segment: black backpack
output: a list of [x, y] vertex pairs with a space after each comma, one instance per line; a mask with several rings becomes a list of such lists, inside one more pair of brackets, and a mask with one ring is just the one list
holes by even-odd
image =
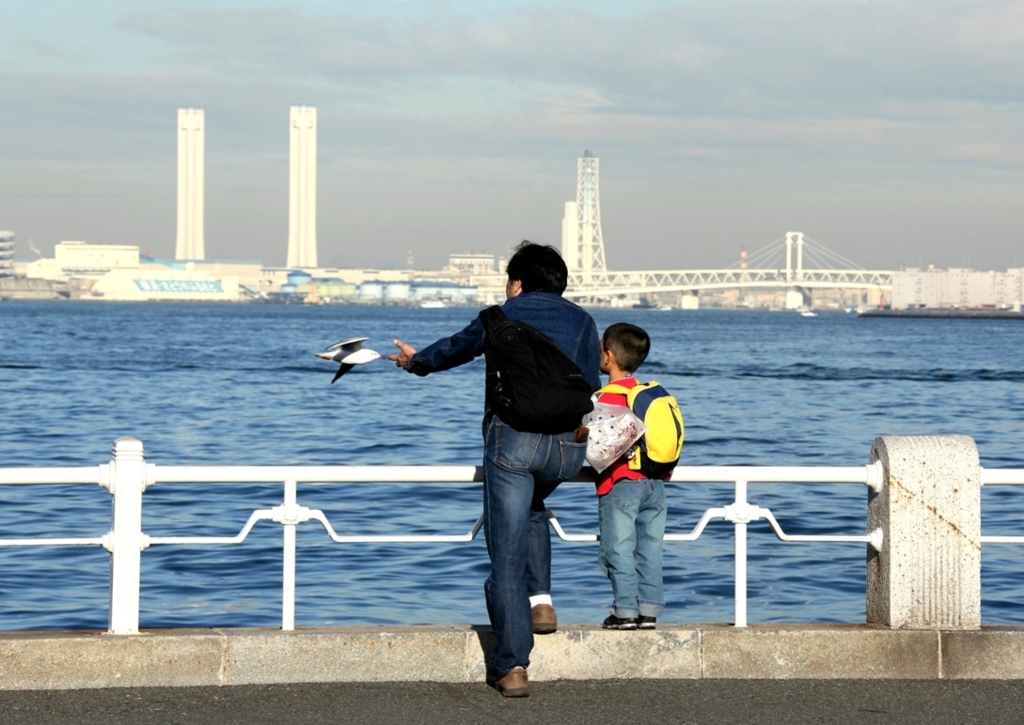
[[578, 365], [548, 336], [526, 323], [508, 319], [499, 306], [490, 306], [479, 314], [485, 331], [486, 387], [492, 409], [504, 422], [519, 431], [548, 434], [555, 434], [573, 431], [581, 425], [582, 417], [593, 410], [592, 389]]

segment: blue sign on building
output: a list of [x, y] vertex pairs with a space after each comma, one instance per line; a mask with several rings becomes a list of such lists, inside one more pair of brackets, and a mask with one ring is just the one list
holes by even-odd
[[134, 279], [133, 281], [140, 290], [144, 292], [191, 294], [223, 294], [224, 290], [219, 280], [176, 280], [154, 279]]

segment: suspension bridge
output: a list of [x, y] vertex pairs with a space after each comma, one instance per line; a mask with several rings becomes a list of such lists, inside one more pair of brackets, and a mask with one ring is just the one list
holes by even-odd
[[606, 269], [575, 269], [570, 272], [569, 283], [565, 296], [575, 298], [596, 298], [678, 292], [696, 295], [703, 291], [758, 288], [786, 291], [786, 306], [792, 308], [809, 305], [812, 289], [876, 291], [882, 297], [890, 296], [894, 271], [864, 269], [797, 232], [788, 232], [785, 236], [751, 255], [749, 260], [744, 257], [738, 265], [726, 269], [610, 271]]
[[569, 269], [569, 279], [565, 297], [595, 301], [608, 300], [616, 297], [651, 295], [661, 293], [681, 293], [684, 307], [687, 293], [695, 301], [689, 306], [696, 307], [696, 297], [703, 291], [734, 289], [785, 290], [785, 306], [792, 309], [810, 305], [812, 290], [861, 290], [882, 300], [891, 295], [894, 271], [864, 269], [845, 257], [810, 239], [800, 232], [789, 232], [748, 257], [745, 248], [737, 265], [723, 269], [628, 271], [611, 271], [607, 269], [600, 218], [598, 159], [587, 150], [578, 161], [577, 199], [566, 203], [562, 226], [562, 254]]

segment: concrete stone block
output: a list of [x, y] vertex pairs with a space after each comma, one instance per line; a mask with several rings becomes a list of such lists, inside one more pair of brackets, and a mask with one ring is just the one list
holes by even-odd
[[664, 679], [694, 679], [700, 677], [700, 652], [698, 631], [692, 629], [660, 628], [653, 631], [610, 631], [591, 626], [562, 630], [552, 635], [535, 637], [535, 645], [531, 657], [530, 680], [579, 679], [632, 679], [641, 678]]
[[1024, 630], [1008, 628], [987, 628], [980, 631], [954, 631], [941, 633], [942, 677], [950, 679], [1024, 679]]
[[[469, 627], [412, 627], [402, 628], [353, 627], [341, 629], [308, 629], [286, 632], [275, 630], [226, 630], [225, 685], [301, 682], [432, 681], [442, 682], [468, 682], [467, 652], [473, 652], [473, 640], [479, 641], [477, 636]], [[479, 659], [484, 659], [479, 644], [475, 644]]]
[[0, 635], [0, 690], [29, 689], [72, 689], [151, 686], [196, 686], [221, 684], [222, 636], [207, 630], [191, 631], [176, 630], [172, 632], [119, 636], [96, 633], [18, 633]]
[[939, 676], [939, 636], [937, 632], [916, 630], [888, 630], [857, 626], [836, 625], [823, 627], [779, 627], [757, 626], [744, 629], [703, 629], [701, 639], [704, 678], [775, 679], [825, 679], [844, 678], [867, 679], [932, 679]]
[[867, 623], [896, 628], [942, 629], [977, 629], [980, 625], [981, 586], [980, 464], [976, 443], [968, 436], [911, 436], [907, 437], [880, 437], [873, 443], [870, 459], [883, 462], [884, 489], [868, 494], [868, 530], [884, 529], [882, 551], [867, 550]]

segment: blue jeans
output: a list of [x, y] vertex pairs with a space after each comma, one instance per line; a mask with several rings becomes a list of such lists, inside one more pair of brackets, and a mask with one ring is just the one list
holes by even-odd
[[515, 666], [528, 666], [533, 644], [532, 622], [529, 595], [550, 593], [551, 542], [549, 525], [544, 515], [544, 500], [562, 481], [577, 474], [585, 461], [586, 443], [573, 443], [574, 432], [552, 435], [519, 432], [506, 424], [493, 415], [485, 431], [484, 469], [484, 517], [487, 548], [492, 569], [484, 587], [489, 618], [497, 640], [493, 667], [499, 677]]
[[658, 617], [664, 608], [663, 578], [663, 539], [666, 527], [667, 507], [663, 481], [657, 480], [632, 480], [624, 479], [617, 482], [609, 493], [599, 498], [600, 566], [611, 581], [613, 593], [613, 615], [622, 618], [634, 618], [639, 615]]

